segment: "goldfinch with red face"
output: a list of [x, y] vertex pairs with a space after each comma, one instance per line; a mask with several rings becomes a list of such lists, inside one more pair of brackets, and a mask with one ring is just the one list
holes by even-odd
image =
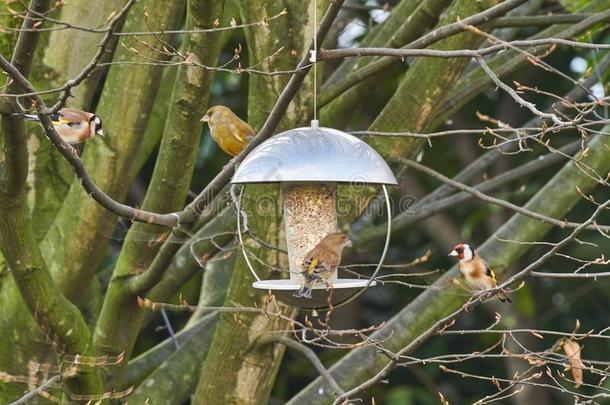
[[[495, 274], [488, 264], [482, 258], [476, 254], [474, 250], [470, 245], [463, 243], [455, 246], [449, 256], [459, 257], [459, 268], [467, 286], [476, 291], [480, 291], [497, 287], [497, 282]], [[503, 290], [496, 295], [503, 302], [512, 302]]]
[[[76, 109], [72, 108], [62, 108], [57, 113], [50, 116], [56, 131], [62, 138], [63, 140], [72, 145], [79, 144], [93, 138], [96, 134], [103, 136], [101, 119], [94, 114]], [[28, 114], [24, 114], [25, 119], [33, 121], [40, 121], [38, 115]]]
[[211, 136], [220, 148], [226, 153], [232, 156], [237, 156], [255, 136], [255, 132], [249, 124], [242, 120], [228, 108], [224, 106], [212, 106], [205, 114], [200, 121], [205, 122], [209, 125]]
[[339, 232], [327, 234], [306, 256], [303, 261], [303, 266], [304, 270], [301, 274], [303, 281], [302, 287], [293, 295], [297, 297], [312, 298], [312, 288], [315, 284], [324, 282], [329, 288], [331, 278], [336, 272], [341, 261], [342, 252], [345, 247], [351, 246], [351, 242], [346, 234]]

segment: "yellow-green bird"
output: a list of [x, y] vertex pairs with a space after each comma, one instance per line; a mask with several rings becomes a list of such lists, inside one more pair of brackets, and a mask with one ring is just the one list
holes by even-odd
[[346, 234], [341, 232], [335, 232], [327, 235], [306, 255], [303, 261], [303, 271], [301, 274], [303, 278], [303, 283], [300, 289], [293, 296], [300, 297], [311, 298], [312, 294], [312, 287], [317, 283], [324, 282], [328, 286], [341, 261], [342, 252], [345, 247], [351, 246], [351, 242]]
[[219, 105], [209, 108], [200, 121], [207, 122], [210, 128], [211, 136], [221, 149], [226, 153], [232, 156], [238, 155], [244, 148], [255, 136], [255, 132], [250, 125], [242, 120], [227, 107]]

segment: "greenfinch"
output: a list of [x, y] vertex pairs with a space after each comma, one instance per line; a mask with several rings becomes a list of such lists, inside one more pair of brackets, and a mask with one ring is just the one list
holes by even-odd
[[303, 280], [301, 288], [293, 295], [297, 297], [312, 298], [312, 287], [317, 283], [324, 282], [329, 287], [330, 281], [337, 270], [340, 263], [343, 249], [348, 246], [351, 246], [351, 242], [346, 234], [339, 232], [327, 234], [303, 259], [303, 270], [301, 274]]
[[255, 136], [255, 132], [250, 125], [242, 120], [228, 108], [224, 106], [212, 106], [206, 113], [200, 121], [208, 123], [212, 137], [219, 147], [226, 153], [232, 156], [238, 155], [244, 148]]
[[[87, 112], [72, 108], [62, 108], [57, 113], [50, 116], [54, 127], [57, 133], [68, 143], [73, 145], [82, 143], [92, 138], [97, 134], [103, 136], [101, 119], [93, 113]], [[32, 121], [40, 121], [38, 115], [30, 114], [24, 114], [24, 119]]]

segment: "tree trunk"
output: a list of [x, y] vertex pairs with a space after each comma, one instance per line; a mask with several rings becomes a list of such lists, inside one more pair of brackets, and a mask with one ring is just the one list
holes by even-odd
[[[201, 127], [199, 119], [205, 111], [210, 92], [213, 74], [197, 66], [182, 65], [177, 74], [167, 119], [155, 168], [142, 209], [157, 212], [170, 212], [178, 210], [183, 206], [190, 184], [192, 173], [200, 142]], [[136, 298], [145, 294], [159, 280], [154, 280], [151, 285], [134, 291], [126, 281], [146, 271], [158, 251], [158, 246], [150, 241], [157, 240], [165, 230], [150, 224], [136, 223], [130, 229], [118, 260], [95, 331], [95, 342], [100, 351], [105, 354], [130, 353], [140, 330], [140, 326], [146, 311], [138, 306]], [[208, 64], [215, 65], [219, 51], [220, 36], [211, 32], [187, 36], [182, 52], [196, 63], [205, 59]], [[212, 27], [214, 20], [222, 15], [223, 2], [211, 1], [192, 1], [188, 2], [187, 29], [204, 29]], [[120, 376], [120, 368], [111, 369], [113, 378]]]
[[[5, 345], [13, 341], [17, 347], [24, 337], [27, 349], [32, 349], [29, 333], [19, 336], [19, 332], [32, 331], [40, 341], [40, 329], [46, 336], [42, 349], [50, 342], [61, 362], [66, 361], [67, 365], [71, 365], [70, 356], [91, 354], [89, 331], [79, 311], [57, 289], [45, 264], [34, 235], [27, 200], [26, 182], [29, 162], [26, 128], [23, 117], [4, 112], [2, 116], [3, 148], [4, 160], [0, 166], [0, 249], [15, 283], [3, 283], [3, 299], [8, 301], [8, 308], [3, 308], [3, 315], [7, 309], [17, 309], [20, 313], [24, 303], [30, 314], [24, 314], [1, 331], [6, 334], [3, 338]], [[29, 76], [40, 33], [33, 28], [37, 23], [37, 14], [46, 13], [49, 7], [49, 0], [31, 0], [10, 63], [25, 77]], [[93, 368], [78, 365], [78, 374], [63, 377], [64, 392], [78, 394], [102, 394], [101, 375]], [[24, 363], [28, 361], [46, 361], [46, 353], [33, 350], [24, 351], [18, 347], [13, 350], [2, 351], [1, 362], [4, 370], [21, 374], [25, 371]], [[0, 395], [6, 402], [12, 401], [19, 392], [15, 387], [1, 384]], [[24, 91], [14, 80], [10, 80], [5, 87], [6, 94], [18, 94]], [[13, 329], [16, 322], [27, 329]], [[20, 293], [15, 294], [15, 286]]]
[[[376, 57], [346, 59], [326, 83], [320, 95], [320, 102], [323, 107], [321, 111], [321, 121], [326, 122], [332, 122], [334, 127], [342, 128], [359, 116], [359, 111], [370, 110], [374, 106], [368, 102], [363, 102], [374, 83], [378, 83], [388, 78], [388, 72], [384, 71], [358, 83], [337, 97], [334, 93], [333, 85], [333, 77], [343, 77], [380, 58]], [[436, 22], [442, 10], [450, 4], [450, 0], [429, 0], [418, 2], [405, 0], [400, 2], [387, 21], [380, 25], [379, 32], [371, 39], [363, 41], [363, 46], [377, 46], [393, 48], [399, 48], [414, 40]]]
[[[288, 323], [275, 317], [241, 313], [233, 314], [227, 313], [221, 315], [208, 356], [205, 361], [195, 395], [195, 403], [258, 404], [267, 402], [284, 350], [282, 345], [257, 346], [258, 338], [271, 332], [286, 329]], [[265, 0], [241, 2], [241, 13], [244, 21], [260, 21], [278, 13], [285, 7], [289, 15], [270, 26], [252, 27], [246, 30], [250, 65], [263, 61], [262, 68], [266, 70], [292, 70], [302, 57], [313, 35], [313, 7], [318, 6], [321, 15], [321, 2], [294, 0], [275, 1]], [[256, 203], [263, 201], [269, 203], [263, 213], [248, 211], [249, 225], [255, 235], [276, 246], [284, 245], [281, 218], [282, 205], [279, 201], [279, 186], [274, 185], [251, 187], [243, 198]], [[248, 122], [255, 128], [260, 128], [287, 82], [287, 76], [250, 76], [249, 89]], [[254, 279], [240, 256], [234, 268], [225, 305], [266, 307], [267, 295], [250, 287]], [[313, 82], [310, 77], [305, 83], [289, 108], [281, 124], [283, 129], [306, 124], [312, 110], [311, 90]], [[286, 269], [288, 258], [279, 256], [276, 252], [255, 244], [248, 244], [248, 249], [267, 263]], [[296, 311], [281, 305], [281, 313], [290, 316]], [[268, 59], [279, 47], [279, 43], [284, 46], [284, 51], [276, 57]], [[260, 274], [266, 278], [270, 272], [262, 270]]]
[[[120, 202], [127, 192], [133, 158], [141, 142], [147, 119], [160, 82], [161, 70], [159, 66], [140, 65], [130, 66], [128, 70], [118, 64], [110, 69], [96, 113], [104, 120], [105, 138], [97, 137], [87, 143], [82, 157], [89, 174], [101, 189]], [[42, 243], [41, 248], [53, 275], [62, 291], [72, 301], [77, 302], [82, 298], [102, 258], [117, 219], [86, 194], [79, 181], [74, 181], [53, 223]], [[125, 25], [127, 31], [143, 31], [162, 28], [173, 29], [179, 26], [183, 12], [184, 2], [175, 0], [167, 4], [151, 1], [142, 1], [131, 10]], [[125, 39], [125, 46], [118, 49], [114, 57], [114, 62], [141, 61], [141, 57], [133, 54], [128, 48], [134, 46], [142, 56], [163, 60], [168, 57], [159, 52], [138, 45], [133, 38]], [[145, 6], [149, 17], [145, 20], [142, 15]]]

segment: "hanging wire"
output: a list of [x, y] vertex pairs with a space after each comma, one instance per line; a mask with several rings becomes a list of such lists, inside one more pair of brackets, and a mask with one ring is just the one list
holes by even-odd
[[[317, 1], [315, 0], [313, 2], [314, 6], [313, 31], [314, 35], [313, 38], [313, 51], [310, 51], [310, 60], [313, 64], [313, 75], [314, 79], [313, 90], [313, 120], [317, 122], [317, 54], [318, 50], [317, 43]], [[317, 125], [312, 122], [312, 126]]]

